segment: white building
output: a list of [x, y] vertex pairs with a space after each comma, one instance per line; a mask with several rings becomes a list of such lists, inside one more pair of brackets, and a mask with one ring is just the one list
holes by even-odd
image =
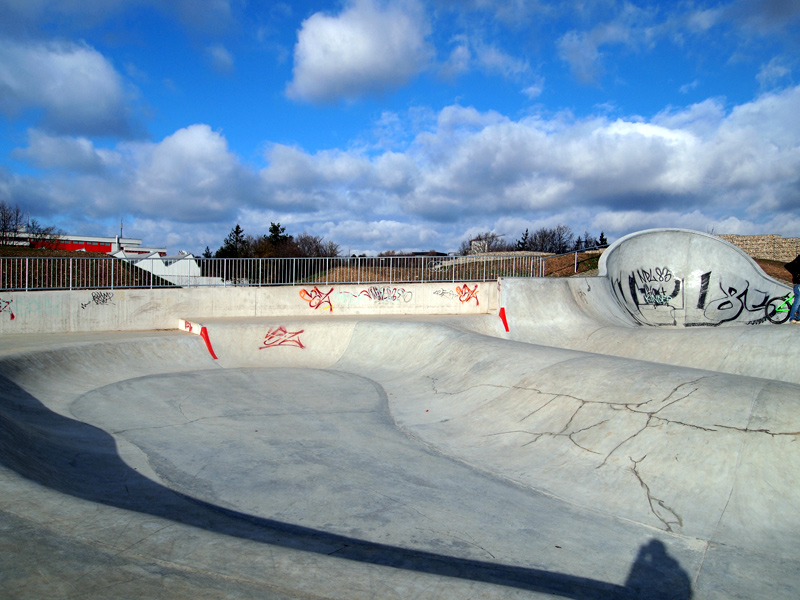
[[156, 251], [146, 255], [119, 250], [110, 254], [114, 257], [129, 262], [135, 266], [175, 285], [186, 286], [219, 285], [223, 283], [220, 278], [210, 277], [203, 277], [200, 265], [195, 257], [190, 253], [181, 252], [177, 255], [165, 256]]

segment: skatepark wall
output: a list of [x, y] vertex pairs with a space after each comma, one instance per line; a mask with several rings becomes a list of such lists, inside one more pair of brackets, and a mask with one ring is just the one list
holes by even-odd
[[456, 283], [329, 285], [296, 286], [168, 289], [135, 289], [22, 292], [0, 292], [0, 334], [23, 333], [112, 331], [175, 329], [179, 318], [207, 317], [220, 318], [278, 316], [326, 317], [332, 315], [451, 315], [484, 314], [497, 310], [497, 282]]
[[788, 286], [766, 275], [752, 258], [739, 248], [715, 236], [683, 229], [654, 229], [628, 235], [613, 243], [602, 256], [599, 263], [599, 276], [607, 277], [613, 296], [621, 309], [639, 325], [698, 327], [759, 324], [765, 321], [765, 306], [771, 298], [784, 296], [791, 290]]

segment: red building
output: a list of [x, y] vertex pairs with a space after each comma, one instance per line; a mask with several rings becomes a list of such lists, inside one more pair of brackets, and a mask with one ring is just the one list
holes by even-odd
[[[31, 240], [32, 247], [44, 247], [63, 250], [93, 252], [110, 254], [121, 250], [128, 254], [150, 255], [157, 252], [160, 256], [166, 256], [167, 252], [166, 248], [143, 247], [141, 239], [113, 237], [70, 235], [60, 235], [46, 240]], [[18, 234], [19, 238], [25, 234]]]

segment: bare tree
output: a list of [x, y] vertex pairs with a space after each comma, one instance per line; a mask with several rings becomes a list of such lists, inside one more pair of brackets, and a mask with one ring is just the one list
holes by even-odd
[[0, 201], [0, 244], [4, 245], [8, 245], [17, 239], [17, 233], [21, 230], [25, 223], [22, 211], [19, 206], [7, 204], [5, 201]]
[[53, 226], [45, 227], [39, 223], [36, 219], [30, 219], [26, 226], [26, 231], [31, 245], [38, 247], [50, 248], [51, 249], [56, 247], [59, 236], [62, 235], [62, 231]]
[[470, 254], [506, 252], [510, 251], [514, 248], [503, 240], [504, 235], [491, 232], [483, 232], [468, 240], [463, 241], [459, 249], [459, 254], [465, 256]]
[[565, 225], [558, 225], [554, 228], [541, 228], [532, 234], [526, 229], [521, 239], [517, 241], [515, 248], [519, 250], [535, 251], [559, 254], [567, 252], [573, 249], [575, 245], [574, 236], [570, 227]]
[[298, 251], [299, 256], [306, 257], [334, 257], [339, 256], [339, 246], [333, 242], [327, 242], [320, 236], [314, 236], [304, 232], [296, 237], [294, 240], [295, 245]]

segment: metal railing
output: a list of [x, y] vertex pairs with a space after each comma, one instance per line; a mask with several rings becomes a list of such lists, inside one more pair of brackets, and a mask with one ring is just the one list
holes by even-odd
[[500, 277], [540, 277], [545, 275], [545, 257], [527, 254], [487, 254], [486, 255], [455, 257], [450, 256], [285, 258], [246, 258], [238, 259], [204, 258], [161, 259], [157, 258], [127, 259], [88, 257], [0, 257], [0, 290], [8, 291], [148, 288], [299, 285], [319, 283], [328, 284], [459, 282], [495, 280]]

